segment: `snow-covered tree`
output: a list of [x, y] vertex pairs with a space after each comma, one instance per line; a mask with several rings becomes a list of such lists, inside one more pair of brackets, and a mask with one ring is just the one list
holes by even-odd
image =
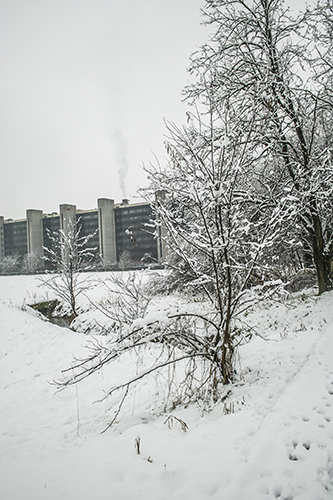
[[206, 0], [203, 10], [205, 22], [213, 27], [214, 31], [210, 41], [193, 55], [190, 70], [196, 81], [185, 90], [186, 98], [197, 104], [205, 99], [206, 81], [210, 80], [216, 108], [221, 112], [227, 107], [232, 124], [246, 137], [254, 159], [260, 164], [265, 158], [272, 166], [265, 171], [260, 183], [270, 186], [271, 194], [279, 201], [287, 196], [294, 201], [294, 207], [297, 212], [297, 223], [305, 239], [309, 242], [318, 278], [319, 294], [331, 288], [333, 284], [332, 177], [332, 157], [333, 145], [332, 136], [333, 96], [332, 90], [333, 72], [331, 51], [332, 45], [332, 6], [330, 1], [319, 2], [318, 7], [295, 17], [283, 5], [282, 0]]
[[[233, 320], [257, 297], [256, 292], [262, 297], [271, 290], [271, 270], [265, 263], [265, 257], [280, 238], [281, 228], [294, 210], [288, 198], [278, 201], [272, 200], [270, 190], [264, 186], [259, 190], [256, 181], [262, 169], [253, 156], [248, 132], [242, 131], [229, 120], [229, 110], [225, 108], [223, 114], [215, 105], [210, 83], [206, 83], [206, 109], [201, 113], [189, 117], [189, 123], [181, 128], [169, 124], [169, 141], [165, 144], [171, 161], [164, 167], [151, 167], [148, 172], [151, 185], [149, 194], [160, 193], [155, 204], [156, 219], [163, 228], [165, 246], [167, 251], [166, 262], [172, 270], [171, 279], [177, 280], [188, 289], [205, 295], [211, 305], [206, 312], [185, 315], [200, 318], [206, 326], [204, 355], [218, 368], [219, 374], [224, 383], [232, 382], [234, 372], [233, 361], [234, 349], [241, 339], [240, 331]], [[203, 355], [202, 338], [198, 335], [197, 344], [192, 340], [186, 346], [186, 332], [184, 338], [185, 350], [199, 357]], [[249, 292], [250, 286], [255, 287]]]
[[41, 270], [43, 266], [43, 260], [41, 255], [37, 252], [32, 252], [25, 255], [23, 261], [22, 267], [22, 271], [25, 273], [33, 274]]
[[133, 260], [132, 260], [130, 252], [125, 250], [125, 251], [122, 252], [119, 258], [118, 264], [118, 268], [123, 271], [126, 270], [130, 269], [130, 268], [133, 264]]
[[7, 275], [19, 273], [21, 270], [21, 259], [19, 255], [15, 254], [11, 255], [9, 255], [3, 258], [0, 262], [0, 274], [3, 275]]
[[82, 271], [89, 270], [92, 262], [95, 257], [95, 249], [88, 246], [89, 241], [94, 234], [80, 237], [81, 228], [78, 222], [68, 219], [66, 228], [53, 232], [48, 231], [48, 236], [51, 243], [50, 247], [44, 247], [44, 260], [50, 264], [51, 270], [45, 276], [41, 277], [42, 285], [54, 291], [59, 298], [70, 308], [70, 312], [73, 317], [77, 316], [77, 310], [76, 301], [78, 296], [91, 287], [91, 283], [89, 277], [82, 276]]

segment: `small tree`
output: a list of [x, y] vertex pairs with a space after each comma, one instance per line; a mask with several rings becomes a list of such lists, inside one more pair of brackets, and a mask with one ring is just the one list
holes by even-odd
[[131, 255], [129, 251], [126, 250], [122, 252], [119, 258], [118, 264], [118, 268], [123, 271], [130, 269], [130, 268], [133, 264], [133, 261]]
[[21, 270], [21, 259], [19, 255], [15, 254], [11, 255], [9, 255], [3, 258], [0, 262], [0, 273], [1, 275], [5, 275], [18, 274]]
[[[287, 197], [279, 204], [270, 199], [269, 189], [264, 187], [258, 191], [255, 172], [259, 175], [263, 167], [255, 163], [248, 139], [249, 136], [229, 122], [229, 114], [226, 108], [223, 115], [217, 110], [207, 82], [203, 114], [191, 118], [189, 125], [180, 129], [173, 125], [168, 128], [170, 139], [167, 143], [167, 150], [170, 156], [170, 163], [164, 168], [152, 168], [148, 171], [151, 183], [151, 194], [162, 191], [163, 195], [155, 204], [156, 218], [164, 228], [165, 235], [164, 242], [167, 248], [166, 264], [170, 264], [172, 273], [183, 287], [205, 295], [210, 304], [207, 313], [187, 313], [186, 317], [199, 318], [205, 326], [205, 357], [210, 360], [224, 384], [231, 382], [234, 376], [233, 356], [234, 350], [241, 338], [241, 332], [235, 325], [235, 318], [247, 307], [271, 292], [271, 270], [265, 261], [272, 247], [280, 240], [282, 224], [292, 216], [293, 209]], [[194, 355], [202, 356], [202, 346], [199, 341], [195, 349], [190, 342], [186, 349]]]
[[44, 260], [49, 263], [52, 270], [48, 272], [46, 277], [41, 277], [42, 285], [54, 291], [61, 300], [70, 307], [70, 312], [73, 317], [77, 317], [77, 297], [91, 287], [91, 283], [89, 278], [84, 278], [79, 274], [89, 269], [94, 258], [96, 249], [88, 247], [88, 242], [95, 234], [80, 237], [81, 227], [69, 218], [66, 229], [60, 229], [59, 232], [52, 232], [48, 231], [48, 236], [51, 242], [51, 247], [44, 247]]
[[23, 260], [22, 271], [25, 273], [34, 274], [41, 270], [43, 266], [43, 261], [42, 257], [39, 253], [35, 252], [33, 252], [25, 255]]

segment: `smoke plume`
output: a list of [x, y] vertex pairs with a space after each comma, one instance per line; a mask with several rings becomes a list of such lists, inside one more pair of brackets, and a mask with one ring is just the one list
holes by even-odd
[[126, 178], [129, 167], [127, 158], [128, 154], [128, 141], [122, 131], [118, 128], [114, 128], [112, 131], [111, 137], [114, 147], [114, 153], [117, 170], [119, 178], [119, 186], [122, 192], [122, 197], [127, 199], [126, 192]]

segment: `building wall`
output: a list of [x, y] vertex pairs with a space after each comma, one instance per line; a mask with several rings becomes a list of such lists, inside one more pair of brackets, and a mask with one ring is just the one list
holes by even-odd
[[[52, 233], [62, 229], [66, 232], [70, 221], [81, 225], [80, 236], [86, 236], [90, 234], [94, 234], [87, 244], [89, 248], [95, 248], [96, 257], [101, 256], [105, 262], [112, 264], [118, 261], [125, 252], [129, 254], [131, 260], [138, 265], [147, 254], [154, 260], [158, 260], [158, 250], [157, 240], [148, 231], [154, 232], [154, 227], [146, 228], [153, 216], [151, 206], [146, 203], [130, 204], [126, 199], [120, 204], [115, 204], [112, 199], [100, 198], [98, 202], [98, 208], [90, 210], [76, 210], [76, 205], [62, 204], [59, 208], [59, 213], [45, 214], [40, 210], [27, 209], [26, 220], [14, 221], [4, 221], [3, 217], [0, 217], [0, 257], [15, 254], [22, 256], [28, 253], [42, 253], [43, 247], [50, 248], [52, 243], [48, 235], [48, 230]], [[3, 247], [1, 247], [1, 234], [3, 234]]]
[[77, 226], [79, 230], [79, 237], [88, 237], [89, 235], [93, 235], [87, 240], [86, 248], [90, 248], [90, 253], [94, 255], [96, 260], [98, 259], [99, 253], [99, 238], [98, 215], [98, 209], [87, 211], [77, 211], [76, 218], [77, 216]]
[[10, 255], [17, 255], [22, 257], [27, 254], [28, 249], [27, 246], [27, 224], [26, 220], [18, 220], [16, 221], [6, 221], [4, 224], [4, 250], [5, 256]]
[[[57, 233], [60, 228], [60, 218], [59, 214], [54, 213], [52, 214], [44, 214], [43, 219], [43, 246], [49, 249], [53, 248], [52, 247], [52, 241], [49, 236], [49, 233]], [[46, 270], [52, 270], [52, 264], [46, 260], [44, 264]]]
[[2, 260], [3, 259], [5, 255], [4, 242], [4, 217], [2, 216], [0, 216], [0, 260]]
[[[152, 218], [152, 210], [149, 204], [144, 203], [132, 205], [128, 204], [117, 205], [115, 209], [116, 230], [117, 252], [117, 259], [118, 261], [125, 252], [129, 254], [132, 261], [139, 264], [145, 256], [149, 255], [155, 260], [157, 260], [157, 245], [156, 240], [152, 234], [149, 235], [149, 228], [145, 224], [149, 224]], [[154, 228], [150, 228], [152, 233]]]
[[49, 237], [49, 233], [58, 232], [60, 228], [60, 218], [59, 214], [48, 214], [43, 216], [43, 246], [50, 248], [51, 246], [51, 241]]

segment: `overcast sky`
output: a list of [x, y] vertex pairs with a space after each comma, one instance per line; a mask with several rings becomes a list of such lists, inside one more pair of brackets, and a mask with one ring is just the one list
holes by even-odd
[[[141, 165], [164, 155], [163, 136], [165, 132], [164, 118], [180, 124], [185, 121], [186, 105], [181, 102], [181, 92], [188, 79], [186, 71], [190, 54], [207, 39], [207, 28], [200, 26], [201, 18], [199, 8], [204, 0], [0, 0], [0, 169], [1, 173], [0, 214], [8, 218], [24, 218], [26, 209], [31, 208], [42, 209], [45, 213], [57, 211], [60, 203], [71, 203], [82, 209], [96, 207], [96, 199], [102, 197], [113, 198], [117, 202], [126, 197], [135, 203], [137, 187], [147, 182]], [[304, 3], [297, 0], [293, 4]]]
[[57, 211], [59, 203], [74, 203], [79, 208], [94, 208], [98, 197], [114, 198], [118, 203], [124, 196], [135, 202], [137, 186], [145, 185], [146, 179], [141, 167], [143, 162], [154, 161], [153, 153], [160, 157], [164, 155], [163, 142], [164, 118], [179, 122], [184, 122], [186, 107], [181, 102], [181, 91], [187, 81], [186, 67], [190, 53], [206, 39], [204, 28], [200, 26], [199, 0], [0, 0], [0, 48], [1, 52], [0, 105], [0, 154], [1, 176], [0, 214], [8, 218], [24, 218], [27, 207], [41, 209], [45, 212]]

